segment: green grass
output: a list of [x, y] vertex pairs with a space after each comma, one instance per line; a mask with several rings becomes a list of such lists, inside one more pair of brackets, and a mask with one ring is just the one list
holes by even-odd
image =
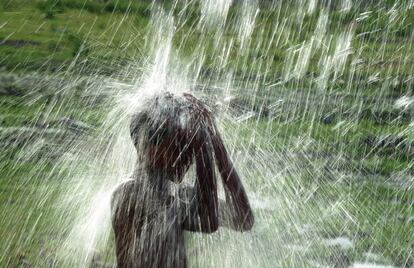
[[[411, 217], [414, 212], [414, 196], [412, 191], [399, 189], [392, 185], [387, 186], [383, 181], [358, 181], [350, 183], [335, 183], [322, 185], [316, 195], [307, 202], [308, 211], [318, 211], [321, 196], [327, 202], [334, 202], [341, 200], [342, 204], [351, 218], [339, 218], [334, 215], [323, 218], [316, 224], [322, 228], [318, 231], [322, 237], [330, 238], [340, 236], [346, 236], [352, 239], [354, 246], [348, 254], [352, 260], [364, 260], [363, 253], [370, 251], [380, 255], [388, 263], [401, 266], [410, 258], [414, 229]], [[56, 249], [60, 240], [64, 237], [64, 233], [50, 233], [51, 226], [55, 226], [55, 216], [52, 212], [59, 188], [58, 181], [41, 182], [42, 173], [47, 174], [51, 169], [46, 168], [39, 173], [39, 179], [25, 180], [31, 172], [39, 166], [28, 164], [20, 164], [17, 170], [15, 166], [3, 167], [0, 188], [0, 200], [4, 205], [1, 212], [2, 217], [0, 231], [0, 235], [4, 240], [12, 243], [2, 243], [1, 252], [8, 252], [0, 261], [4, 265], [15, 267], [20, 265], [24, 262], [48, 265], [46, 259], [52, 260], [55, 256], [47, 255]], [[319, 246], [306, 253], [310, 256], [321, 258], [325, 253], [327, 261], [335, 249]], [[10, 217], [15, 217], [16, 221], [10, 221]], [[7, 175], [7, 169], [12, 175]], [[302, 220], [306, 223], [306, 217]], [[22, 180], [27, 182], [22, 184]]]
[[[386, 86], [390, 77], [407, 82], [414, 71], [413, 31], [414, 9], [401, 10], [392, 22], [387, 11], [395, 2], [386, 1], [367, 18], [356, 24], [352, 53], [361, 61], [353, 74], [349, 59], [344, 72], [327, 90], [331, 93], [343, 94], [352, 99], [343, 104], [344, 111], [332, 111], [331, 107], [323, 107], [320, 111], [288, 110], [279, 118], [269, 121], [265, 118], [241, 122], [225, 122], [224, 130], [236, 147], [244, 147], [249, 144], [252, 150], [283, 154], [287, 148], [294, 154], [323, 154], [322, 159], [311, 159], [311, 171], [298, 181], [304, 186], [319, 186], [318, 190], [304, 208], [322, 216], [321, 205], [334, 204], [339, 200], [350, 217], [334, 215], [322, 218], [318, 222], [317, 233], [323, 237], [350, 236], [356, 245], [347, 254], [354, 260], [364, 260], [363, 253], [372, 251], [381, 255], [383, 263], [401, 266], [414, 261], [412, 255], [414, 236], [414, 194], [394, 181], [395, 172], [413, 174], [412, 152], [388, 147], [376, 147], [366, 143], [367, 138], [388, 135], [396, 136], [407, 129], [411, 120], [411, 113], [399, 114], [384, 104], [380, 109], [390, 115], [379, 116], [371, 103], [361, 111], [356, 111], [354, 99], [361, 96], [383, 100], [384, 96], [391, 99], [414, 92], [413, 84], [409, 82]], [[142, 60], [148, 49], [144, 45], [150, 16], [149, 9], [150, 1], [137, 1], [49, 0], [43, 1], [5, 0], [0, 3], [0, 67], [18, 73], [29, 71], [43, 71], [52, 72], [68, 66], [74, 59], [85, 60], [95, 68], [107, 68], [109, 74], [131, 61]], [[0, 237], [7, 242], [1, 244], [0, 266], [19, 267], [25, 263], [49, 265], [54, 256], [49, 256], [66, 233], [63, 225], [61, 232], [50, 233], [50, 226], [55, 226], [54, 202], [62, 189], [59, 180], [43, 181], [49, 176], [53, 166], [48, 162], [24, 161], [17, 162], [18, 148], [4, 149], [0, 161], [0, 203], [4, 204], [0, 212]], [[229, 23], [224, 32], [224, 39], [233, 44], [225, 70], [233, 70], [236, 80], [243, 81], [270, 74], [266, 79], [261, 80], [256, 102], [246, 100], [255, 110], [259, 110], [267, 89], [264, 85], [272, 84], [283, 75], [289, 48], [306, 43], [313, 34], [322, 11], [306, 14], [301, 24], [292, 19], [287, 20], [281, 43], [263, 43], [262, 35], [266, 41], [275, 29], [275, 23], [299, 14], [296, 6], [282, 5], [279, 10], [262, 9], [252, 34], [251, 46], [255, 48], [244, 54], [238, 50], [241, 41], [235, 36], [234, 27], [238, 7], [231, 7], [229, 15]], [[188, 6], [189, 17], [179, 25], [173, 40], [175, 51], [179, 57], [190, 60], [199, 53], [198, 46], [202, 41], [206, 56], [201, 76], [208, 80], [221, 67], [221, 59], [214, 50], [215, 37], [212, 31], [205, 33], [195, 27], [199, 20], [198, 5]], [[47, 110], [51, 95], [30, 103], [20, 96], [0, 96], [0, 126], [5, 128], [31, 126], [39, 120], [39, 114]], [[313, 95], [319, 91], [314, 79], [322, 73], [317, 61], [325, 54], [332, 55], [336, 46], [335, 42], [328, 48], [319, 48], [312, 52], [309, 67], [303, 78], [290, 80], [283, 83], [285, 93], [294, 90], [309, 89]], [[83, 107], [78, 94], [74, 91], [70, 96], [74, 102], [52, 108], [50, 119], [65, 116], [80, 120], [93, 126], [99, 126], [105, 113], [98, 109], [88, 111]], [[328, 36], [335, 40], [365, 11], [364, 7], [354, 7], [347, 13], [333, 10], [329, 11], [330, 22], [327, 26]], [[339, 154], [345, 158], [346, 165], [339, 164], [340, 172], [352, 175], [352, 180], [338, 181], [322, 180], [316, 175], [325, 168], [338, 171], [327, 164]], [[325, 255], [327, 260], [334, 252], [322, 245], [317, 245], [308, 252], [311, 257]], [[336, 114], [333, 124], [321, 123], [321, 116], [332, 112]], [[314, 218], [305, 210], [299, 220], [303, 223]], [[266, 191], [292, 191], [289, 184], [277, 189], [271, 188]], [[378, 73], [382, 81], [367, 83], [371, 76]], [[414, 138], [411, 131], [403, 136], [411, 145]], [[310, 141], [308, 147], [295, 145], [300, 140]], [[307, 171], [308, 165], [299, 161], [295, 164]], [[260, 187], [266, 179], [258, 175], [256, 179]], [[27, 94], [31, 89], [15, 88]], [[352, 106], [352, 114], [345, 114], [345, 110]], [[294, 120], [286, 120], [298, 114], [302, 117]], [[393, 121], [400, 114], [400, 119]]]
[[[3, 4], [0, 23], [0, 39], [15, 40], [31, 40], [41, 43], [37, 45], [28, 45], [21, 48], [4, 45], [0, 45], [0, 55], [7, 58], [0, 64], [9, 68], [37, 68], [49, 58], [52, 64], [70, 62], [80, 52], [82, 57], [93, 58], [104, 58], [107, 63], [120, 58], [130, 60], [135, 56], [137, 50], [143, 50], [143, 38], [149, 17], [149, 1], [108, 1], [104, 2], [89, 0], [49, 0], [23, 4], [15, 3]], [[263, 9], [252, 34], [252, 46], [258, 48], [247, 55], [241, 55], [233, 49], [230, 58], [229, 66], [237, 72], [262, 72], [266, 70], [276, 75], [281, 75], [286, 57], [286, 49], [309, 40], [315, 29], [321, 10], [306, 15], [302, 24], [298, 25], [294, 20], [289, 20], [285, 27], [285, 34], [291, 33], [288, 44], [262, 44], [262, 36], [270, 37], [274, 29], [274, 23], [297, 11], [289, 5], [282, 5], [279, 9], [272, 11]], [[362, 50], [363, 59], [372, 60], [394, 59], [398, 50], [398, 55], [413, 55], [412, 46], [408, 46], [413, 34], [411, 26], [414, 22], [414, 12], [411, 8], [402, 12], [390, 24], [387, 18], [391, 16], [382, 9], [378, 9], [366, 19], [359, 22], [356, 27], [356, 34], [373, 33], [356, 38], [353, 45], [355, 53]], [[194, 28], [198, 20], [197, 5], [188, 7], [190, 19], [184, 22], [175, 36], [175, 44], [185, 56], [192, 56], [201, 36], [204, 40], [206, 51], [212, 51], [214, 40], [213, 35], [202, 36], [201, 32]], [[337, 36], [348, 28], [350, 23], [356, 19], [364, 10], [359, 7], [346, 13], [335, 11], [328, 12], [330, 19], [328, 33]], [[225, 31], [226, 40], [232, 38], [236, 49], [240, 44], [231, 25], [236, 22], [237, 7], [231, 7], [228, 26]], [[411, 61], [398, 60], [399, 69], [391, 65], [385, 67], [391, 72], [396, 72], [404, 78], [413, 72]], [[270, 66], [255, 65], [252, 69], [244, 70], [241, 63], [258, 59], [262, 57], [275, 59]], [[308, 75], [318, 77], [319, 71], [317, 64], [322, 51], [316, 50], [311, 58]], [[206, 53], [206, 62], [204, 68], [215, 69], [219, 63], [214, 53]], [[384, 66], [368, 64], [360, 71], [370, 74], [384, 71]], [[387, 44], [383, 53], [379, 54], [379, 48], [385, 39]], [[134, 42], [130, 42], [131, 36], [135, 37]], [[82, 45], [88, 49], [79, 50]], [[45, 12], [54, 13], [48, 16]]]
[[42, 175], [47, 174], [51, 167], [41, 167], [36, 163], [21, 163], [17, 166], [12, 161], [4, 162], [4, 158], [2, 161], [2, 174], [0, 178], [0, 202], [2, 202], [0, 236], [4, 242], [8, 240], [0, 246], [0, 250], [4, 253], [0, 259], [0, 264], [4, 267], [19, 267], [26, 261], [31, 263], [42, 258], [41, 254], [46, 254], [55, 246], [50, 238], [52, 234], [48, 233], [49, 228], [53, 223], [53, 218], [51, 214], [53, 203], [56, 193], [52, 190], [57, 188], [55, 182], [50, 182], [50, 188], [46, 190], [42, 180], [38, 178], [34, 179], [35, 174]]
[[[133, 13], [127, 14], [106, 12], [97, 14], [86, 11], [82, 12], [78, 10], [70, 9], [55, 14], [52, 19], [45, 19], [43, 13], [35, 7], [29, 5], [17, 11], [0, 10], [0, 39], [4, 41], [0, 46], [0, 65], [12, 70], [16, 68], [21, 69], [37, 69], [43, 65], [58, 65], [70, 63], [75, 57], [106, 58], [109, 62], [117, 59], [121, 56], [127, 58], [135, 55], [142, 45], [144, 31], [149, 17], [137, 16]], [[29, 41], [34, 43], [20, 46], [12, 45], [16, 41]], [[131, 36], [135, 36], [135, 42], [128, 42]]]
[[[402, 124], [377, 124], [371, 120], [363, 119], [356, 121], [352, 118], [344, 118], [343, 121], [330, 124], [325, 124], [318, 120], [312, 121], [312, 118], [306, 118], [300, 121], [290, 122], [284, 122], [274, 121], [270, 123], [265, 120], [255, 121], [251, 121], [246, 123], [238, 124], [228, 122], [227, 129], [237, 130], [237, 134], [234, 135], [238, 145], [249, 144], [252, 137], [255, 137], [253, 146], [259, 149], [267, 148], [269, 150], [281, 150], [287, 146], [292, 147], [296, 138], [312, 139], [312, 146], [306, 149], [297, 148], [298, 152], [314, 154], [318, 153], [335, 156], [339, 154], [343, 155], [355, 170], [360, 170], [369, 174], [374, 174], [389, 175], [395, 172], [407, 170], [411, 173], [414, 171], [411, 163], [412, 151], [396, 150], [393, 146], [389, 147], [380, 146], [374, 142], [373, 144], [367, 143], [367, 139], [374, 137], [382, 137], [388, 135], [397, 136], [408, 127], [408, 123]], [[412, 136], [405, 136], [408, 142], [412, 141]]]
[[[349, 212], [354, 218], [355, 222], [344, 226], [343, 222], [332, 227], [332, 233], [336, 235], [346, 235], [350, 237], [355, 237], [355, 245], [354, 252], [361, 257], [361, 253], [370, 251], [382, 253], [384, 258], [393, 264], [398, 266], [402, 266], [413, 261], [412, 250], [414, 227], [412, 220], [409, 215], [413, 215], [414, 211], [413, 203], [414, 197], [412, 191], [401, 189], [392, 185], [385, 185], [379, 182], [362, 182], [352, 183], [347, 190], [347, 199], [352, 200], [345, 205]], [[329, 224], [324, 224], [324, 226], [329, 226]]]
[[[247, 145], [255, 131], [260, 134], [253, 145], [258, 149], [277, 152], [284, 148], [293, 148], [290, 144], [298, 137], [310, 137], [319, 145], [315, 147], [322, 152], [337, 152], [331, 147], [338, 142], [344, 146], [338, 149], [353, 159], [353, 163], [359, 170], [368, 168], [372, 164], [371, 175], [357, 174], [350, 180], [340, 182], [334, 181], [320, 181], [319, 179], [306, 176], [295, 182], [310, 188], [318, 184], [318, 191], [304, 203], [306, 211], [296, 212], [299, 216], [297, 223], [306, 224], [313, 220], [315, 215], [323, 215], [322, 209], [329, 204], [340, 203], [349, 216], [334, 214], [322, 217], [314, 224], [319, 227], [314, 230], [320, 237], [329, 238], [340, 236], [348, 236], [353, 242], [355, 246], [346, 253], [351, 260], [358, 261], [364, 260], [364, 253], [372, 251], [382, 257], [381, 263], [397, 265], [401, 265], [410, 260], [414, 229], [412, 222], [414, 196], [412, 191], [402, 188], [387, 178], [393, 172], [406, 169], [410, 161], [388, 156], [376, 151], [367, 159], [365, 150], [359, 144], [359, 138], [366, 135], [389, 134], [399, 133], [407, 125], [378, 125], [365, 118], [353, 124], [349, 131], [345, 133], [339, 128], [335, 128], [335, 124], [327, 125], [317, 121], [312, 124], [301, 122], [282, 123], [276, 121], [270, 124], [264, 120], [227, 124], [236, 139], [236, 143]], [[7, 253], [0, 261], [2, 265], [20, 266], [23, 262], [46, 266], [57, 256], [51, 254], [68, 232], [63, 225], [61, 231], [55, 224], [56, 211], [54, 205], [65, 184], [61, 184], [53, 177], [60, 178], [58, 174], [50, 176], [52, 165], [48, 164], [39, 165], [35, 162], [14, 162], [12, 157], [9, 161], [2, 161], [0, 183], [0, 200], [4, 205], [1, 211], [2, 216], [0, 231], [0, 236], [10, 243], [3, 244], [0, 250]], [[0, 110], [2, 114], [14, 115], [5, 121], [5, 126], [17, 126], [36, 118], [38, 110], [43, 109], [42, 102], [36, 103], [31, 106], [22, 106], [13, 96], [3, 100]], [[303, 253], [310, 258], [316, 258], [329, 264], [337, 249], [317, 244]], [[277, 191], [283, 197], [292, 190], [289, 183], [268, 191]], [[99, 117], [99, 113], [94, 115], [80, 114], [75, 113], [70, 116], [79, 119], [86, 120]], [[70, 109], [52, 111], [58, 117], [69, 113]], [[113, 261], [112, 251], [103, 257], [109, 263]], [[366, 163], [372, 160], [379, 161], [383, 164]], [[255, 178], [261, 187], [260, 178]], [[318, 166], [317, 159], [312, 164]], [[285, 260], [283, 264], [288, 265], [289, 261]], [[286, 218], [278, 221], [286, 222]], [[54, 233], [50, 233], [52, 225]], [[45, 181], [46, 177], [53, 180]], [[309, 211], [316, 213], [309, 215]], [[294, 265], [294, 260], [289, 264]], [[272, 137], [272, 141], [266, 139]]]

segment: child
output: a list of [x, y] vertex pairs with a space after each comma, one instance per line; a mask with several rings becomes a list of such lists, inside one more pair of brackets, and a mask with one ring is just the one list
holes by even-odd
[[[146, 268], [171, 267], [187, 267], [184, 238], [183, 234], [184, 230], [198, 232], [211, 233], [216, 231], [220, 224], [239, 231], [249, 231], [255, 221], [246, 194], [239, 177], [234, 168], [215, 125], [212, 115], [205, 104], [190, 94], [175, 96], [169, 93], [163, 93], [147, 100], [142, 110], [133, 117], [130, 127], [131, 136], [138, 153], [137, 167], [133, 179], [123, 183], [114, 191], [111, 204], [112, 214], [112, 223], [115, 235], [117, 263], [119, 268], [141, 267]], [[183, 188], [174, 195], [172, 184], [181, 184], [185, 174], [194, 161], [196, 165], [196, 178], [194, 188]], [[226, 201], [218, 201], [217, 190], [214, 161], [220, 173], [226, 194]]]

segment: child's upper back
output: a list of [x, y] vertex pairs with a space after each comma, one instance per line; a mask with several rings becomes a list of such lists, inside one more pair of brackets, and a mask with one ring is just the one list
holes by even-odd
[[150, 268], [154, 267], [186, 267], [186, 258], [184, 244], [183, 230], [181, 224], [181, 215], [178, 201], [169, 196], [167, 197], [158, 196], [157, 190], [137, 180], [130, 180], [121, 184], [114, 192], [111, 205], [112, 213], [112, 220], [116, 241], [116, 251], [119, 267], [146, 267]]

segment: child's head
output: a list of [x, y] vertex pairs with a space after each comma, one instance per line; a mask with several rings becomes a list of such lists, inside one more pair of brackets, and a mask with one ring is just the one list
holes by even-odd
[[196, 179], [199, 186], [201, 202], [209, 203], [210, 210], [201, 212], [208, 214], [211, 231], [218, 229], [218, 219], [216, 214], [217, 194], [217, 188], [214, 163], [215, 162], [225, 187], [231, 191], [237, 205], [237, 217], [241, 221], [240, 229], [245, 230], [250, 230], [254, 221], [252, 212], [239, 177], [228, 154], [221, 137], [217, 130], [211, 113], [203, 102], [188, 93], [178, 96], [168, 93], [162, 93], [147, 100], [142, 109], [134, 116], [130, 126], [131, 137], [138, 152], [140, 164], [150, 171], [160, 173], [166, 178], [178, 183], [182, 181], [186, 172], [192, 163], [196, 162]]
[[139, 159], [146, 167], [155, 171], [164, 173], [167, 177], [176, 182], [181, 182], [186, 172], [192, 163], [202, 147], [206, 147], [211, 148], [211, 142], [210, 135], [214, 128], [212, 115], [205, 104], [196, 98], [189, 94], [177, 96], [170, 93], [164, 92], [147, 100], [142, 110], [135, 114], [131, 122], [130, 128], [130, 132], [132, 139], [140, 157]]

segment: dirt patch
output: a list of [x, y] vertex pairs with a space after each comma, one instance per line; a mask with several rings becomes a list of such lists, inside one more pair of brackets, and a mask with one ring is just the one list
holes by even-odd
[[22, 94], [18, 91], [14, 89], [11, 87], [4, 87], [0, 86], [0, 96], [21, 96]]
[[40, 43], [35, 41], [25, 40], [3, 40], [1, 41], [0, 42], [0, 47], [1, 45], [6, 46], [12, 46], [16, 48], [19, 48], [28, 45], [39, 45]]

